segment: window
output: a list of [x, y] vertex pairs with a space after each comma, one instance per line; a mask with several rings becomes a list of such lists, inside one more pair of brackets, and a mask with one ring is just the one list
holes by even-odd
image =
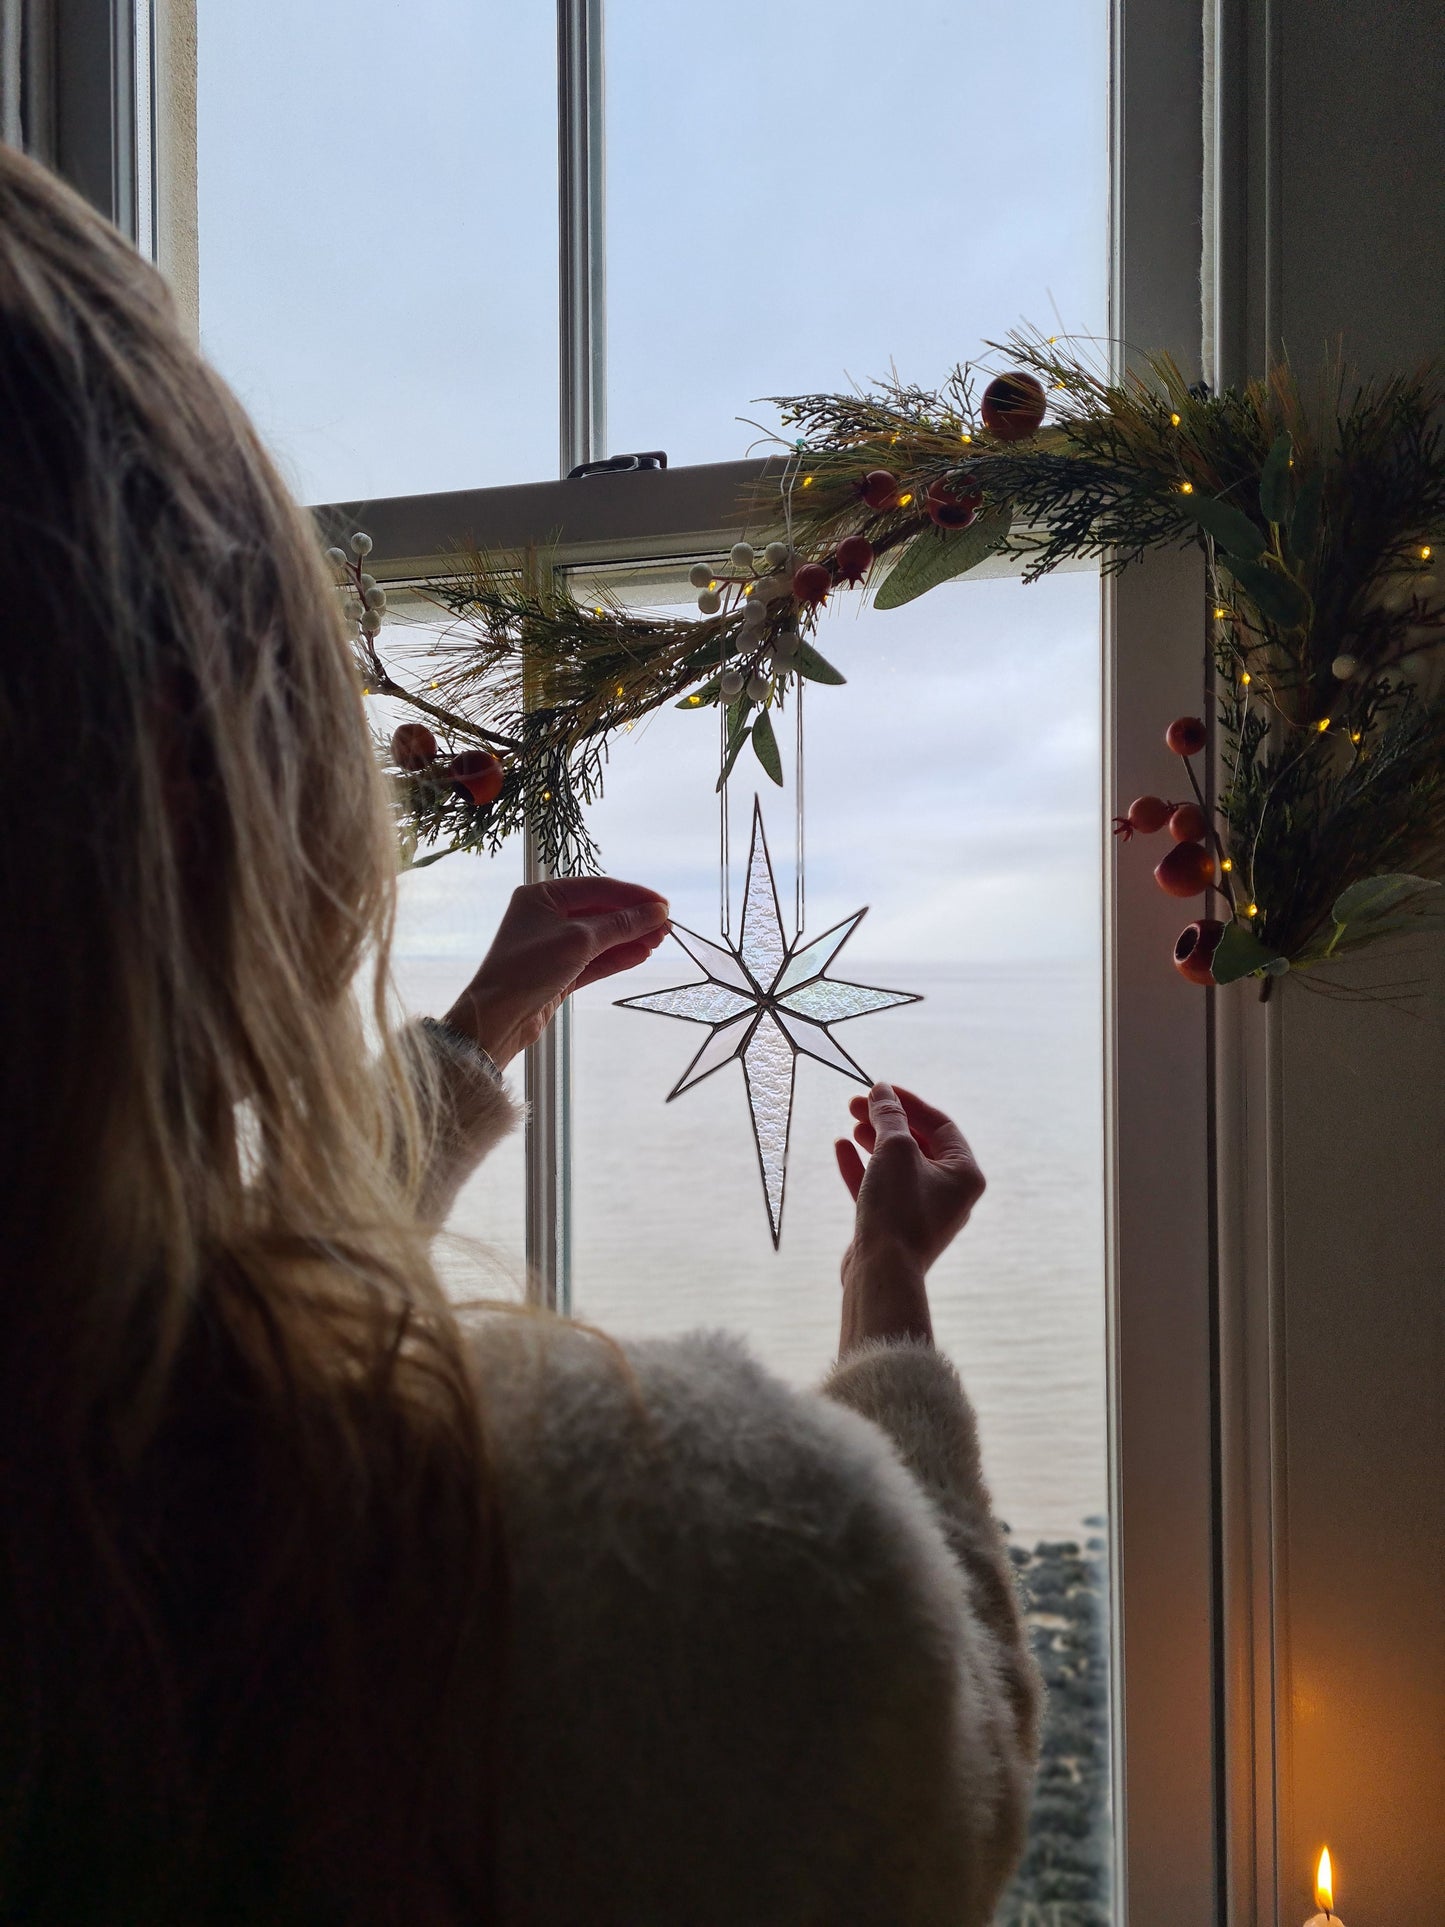
[[[884, 32], [854, 4], [679, 13], [613, 0], [604, 30], [609, 89], [605, 175], [598, 105], [604, 33], [600, 0], [499, 10], [489, 5], [250, 11], [244, 36], [215, 0], [198, 0], [201, 331], [306, 496], [365, 504], [381, 577], [415, 580], [460, 532], [503, 547], [560, 530], [562, 563], [592, 569], [704, 554], [721, 542], [742, 478], [755, 396], [899, 371], [922, 380], [1018, 317], [1104, 331], [1106, 88], [1112, 84], [1112, 332], [1193, 355], [1197, 343], [1200, 71], [1197, 15], [1181, 0], [1050, 5], [1021, 26], [1005, 7], [920, 5]], [[1102, 1493], [1110, 1506], [1115, 1671], [1120, 1900], [1133, 1917], [1202, 1925], [1215, 1914], [1207, 1253], [1204, 1249], [1203, 1021], [1137, 970], [1159, 907], [1097, 892], [1100, 814], [1091, 771], [1102, 749], [1106, 794], [1146, 787], [1158, 710], [1193, 687], [1184, 572], [1160, 567], [1105, 594], [1101, 746], [1091, 578], [961, 583], [900, 616], [834, 614], [828, 643], [854, 684], [809, 707], [810, 900], [837, 916], [873, 898], [857, 974], [928, 992], [926, 1004], [868, 1020], [853, 1037], [866, 1064], [947, 1057], [994, 1186], [951, 1282], [940, 1278], [940, 1322], [969, 1313], [959, 1348], [979, 1390], [1002, 1507], [1017, 1529], [1050, 1669], [1087, 1718], [1059, 1731], [1013, 1921], [1030, 1927], [1109, 1919], [1101, 1713]], [[698, 1146], [697, 1221], [674, 1226], [679, 1265], [715, 1264], [714, 1322], [746, 1325], [780, 1369], [801, 1375], [823, 1335], [842, 1197], [814, 1152], [846, 1086], [803, 1081], [783, 1259], [765, 1248], [760, 1200], [727, 1188], [751, 1176], [745, 1119], [724, 1081], [662, 1109], [674, 1027], [613, 1008], [601, 992], [577, 1000], [571, 1109], [566, 1026], [528, 1068], [535, 1108], [524, 1213], [505, 1170], [470, 1222], [516, 1262], [521, 1223], [546, 1287], [566, 1301], [569, 1209], [574, 1204], [579, 1306], [625, 1328], [687, 1321], [664, 1291], [627, 1305], [608, 1255], [626, 1237], [628, 1170], [604, 1171], [598, 1093], [643, 1057], [635, 1125], [679, 1168]], [[665, 879], [676, 908], [712, 903], [710, 789], [685, 716], [664, 713], [618, 756], [596, 827], [611, 862]], [[516, 869], [454, 858], [406, 880], [401, 976], [419, 1002], [458, 984]], [[988, 717], [1001, 824], [982, 837], [966, 817], [980, 783], [977, 749], [948, 762], [938, 718], [965, 697]], [[669, 447], [669, 475], [538, 487], [559, 422], [564, 462], [628, 447]], [[1004, 1238], [1004, 1206], [1052, 1291], [975, 1318]], [[1035, 1117], [1048, 1102], [1076, 1201], [1022, 1196]], [[661, 781], [696, 825], [662, 836], [635, 799]], [[908, 861], [937, 871], [941, 852], [959, 919], [908, 889]], [[916, 739], [856, 740], [888, 704], [918, 717]], [[865, 801], [860, 759], [902, 800], [893, 818]], [[767, 788], [775, 853], [786, 864], [790, 799]], [[1043, 1433], [1075, 1484], [1027, 1475]], [[1102, 1002], [1108, 1077], [1087, 1069]], [[1109, 1332], [1096, 1228], [1109, 1225]], [[1158, 1205], [1172, 1171], [1189, 1202], [1171, 1213]], [[1107, 1349], [1112, 1473], [1102, 1476]], [[922, 769], [935, 778], [932, 802], [909, 800]], [[1108, 1177], [1094, 1120], [1102, 1082]]]

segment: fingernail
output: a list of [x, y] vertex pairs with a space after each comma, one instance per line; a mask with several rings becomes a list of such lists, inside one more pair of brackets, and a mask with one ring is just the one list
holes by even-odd
[[871, 1098], [876, 1098], [882, 1100], [889, 1100], [894, 1099], [896, 1095], [892, 1086], [886, 1082], [878, 1081], [872, 1088], [869, 1094]]
[[640, 913], [646, 917], [646, 927], [655, 928], [670, 921], [670, 907], [665, 898], [648, 902], [640, 907]]

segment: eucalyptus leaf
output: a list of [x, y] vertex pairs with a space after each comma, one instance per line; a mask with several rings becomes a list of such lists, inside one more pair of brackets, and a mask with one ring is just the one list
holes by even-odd
[[1288, 537], [1289, 550], [1297, 560], [1306, 559], [1313, 553], [1317, 537], [1323, 490], [1323, 476], [1317, 473], [1307, 478], [1301, 486], [1290, 522]]
[[691, 710], [716, 703], [721, 693], [721, 677], [714, 677], [711, 681], [692, 692], [675, 704], [676, 709]]
[[809, 644], [802, 643], [790, 666], [795, 667], [803, 677], [821, 683], [833, 685], [845, 685], [847, 678]]
[[1266, 621], [1288, 628], [1301, 626], [1308, 615], [1309, 605], [1305, 592], [1295, 580], [1281, 571], [1257, 562], [1235, 561], [1231, 559], [1227, 565], [1236, 582]]
[[1263, 553], [1265, 546], [1264, 535], [1250, 517], [1231, 504], [1212, 497], [1193, 497], [1187, 501], [1186, 508], [1203, 529], [1229, 557], [1256, 558]]
[[748, 740], [747, 715], [750, 707], [745, 698], [741, 697], [729, 707], [728, 716], [729, 730], [726, 753], [722, 770], [715, 788], [715, 793], [721, 792], [734, 767], [744, 745]]
[[783, 777], [780, 753], [769, 714], [764, 710], [757, 718], [752, 730], [752, 742], [758, 760], [776, 785], [783, 786]]
[[1289, 433], [1282, 433], [1273, 443], [1261, 470], [1259, 493], [1261, 511], [1268, 522], [1277, 525], [1286, 522], [1290, 509], [1290, 469], [1293, 453], [1293, 442]]
[[1006, 543], [1012, 524], [1012, 510], [1007, 506], [982, 512], [968, 527], [951, 531], [925, 531], [908, 544], [874, 597], [874, 607], [884, 610], [900, 607], [938, 585], [979, 565]]
[[1332, 911], [1334, 923], [1341, 928], [1378, 918], [1407, 900], [1427, 891], [1438, 890], [1442, 886], [1436, 880], [1405, 873], [1381, 875], [1360, 880], [1346, 888], [1335, 900]]
[[1226, 926], [1213, 954], [1211, 969], [1216, 984], [1223, 985], [1268, 968], [1278, 960], [1278, 954], [1265, 946], [1243, 925], [1237, 922], [1229, 922]]

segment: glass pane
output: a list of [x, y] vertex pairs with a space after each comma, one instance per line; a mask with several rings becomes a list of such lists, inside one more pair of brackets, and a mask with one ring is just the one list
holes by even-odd
[[496, 0], [306, 0], [198, 0], [198, 172], [202, 345], [253, 414], [303, 501], [349, 500], [540, 479], [554, 474], [557, 439], [556, 9], [538, 0], [507, 6]]
[[896, 366], [903, 379], [929, 385], [1023, 319], [1052, 332], [1103, 332], [1106, 314], [1108, 8], [1104, 0], [1043, 0], [1023, 13], [1007, 0], [923, 0], [889, 13], [866, 0], [737, 0], [729, 7], [670, 8], [659, 0], [607, 0], [609, 415], [613, 451], [666, 448], [673, 463], [739, 458], [754, 434], [734, 417], [776, 424], [756, 398], [865, 384]]
[[[402, 872], [398, 886], [398, 911], [393, 950], [393, 978], [402, 1007], [410, 1016], [443, 1016], [466, 985], [488, 947], [512, 891], [522, 880], [522, 850], [512, 843], [494, 858], [459, 852]], [[464, 1186], [434, 1253], [441, 1278], [454, 1297], [520, 1298], [525, 1295], [525, 1173], [523, 1133], [519, 1127], [494, 1150]], [[410, 614], [408, 598], [397, 596], [380, 635], [381, 653], [393, 677], [408, 687], [427, 682], [436, 665], [432, 649], [446, 647], [443, 632]], [[377, 735], [387, 736], [399, 720], [415, 718], [401, 703], [373, 696], [368, 703], [369, 718]], [[521, 1059], [510, 1070], [509, 1083], [519, 1099], [522, 1086]]]
[[[827, 976], [922, 995], [924, 1001], [840, 1021], [836, 1040], [872, 1075], [887, 1075], [934, 1099], [963, 1123], [990, 1183], [975, 1219], [930, 1278], [938, 1341], [958, 1363], [979, 1412], [987, 1470], [1038, 1615], [1035, 1634], [1051, 1685], [1050, 1730], [1028, 1861], [1000, 1921], [1011, 1927], [1096, 1927], [1110, 1917], [1104, 1524], [1107, 1503], [1103, 1206], [1098, 577], [1077, 572], [1026, 588], [1014, 579], [956, 584], [886, 615], [841, 596], [822, 622], [818, 646], [848, 677], [847, 689], [810, 686], [806, 699], [806, 935], [812, 939], [870, 905]], [[578, 1313], [622, 1334], [723, 1326], [743, 1331], [760, 1358], [797, 1384], [817, 1383], [837, 1346], [840, 1259], [853, 1211], [832, 1159], [856, 1085], [805, 1055], [798, 1063], [781, 1251], [773, 1252], [740, 1065], [730, 1062], [665, 1103], [706, 1034], [699, 1026], [612, 1003], [698, 981], [704, 972], [672, 945], [645, 969], [579, 994], [574, 1027], [574, 1292]], [[616, 744], [592, 824], [609, 871], [665, 889], [676, 917], [704, 937], [718, 932], [717, 712], [665, 708]], [[754, 792], [761, 796], [787, 940], [795, 937], [793, 736], [789, 711], [781, 792], [746, 754], [733, 778], [733, 933], [740, 917]]]

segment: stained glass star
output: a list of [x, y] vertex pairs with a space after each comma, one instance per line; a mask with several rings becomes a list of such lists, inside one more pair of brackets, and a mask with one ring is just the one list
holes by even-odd
[[710, 1033], [668, 1096], [669, 1102], [733, 1060], [741, 1058], [774, 1249], [780, 1238], [797, 1059], [800, 1052], [868, 1086], [872, 1080], [833, 1036], [830, 1026], [875, 1011], [919, 1001], [917, 995], [874, 988], [827, 977], [827, 969], [867, 913], [863, 908], [811, 941], [798, 932], [790, 945], [786, 940], [760, 808], [756, 797], [739, 941], [712, 942], [673, 922], [672, 935], [706, 976], [701, 982], [620, 1000], [620, 1007], [650, 1011], [710, 1026]]

